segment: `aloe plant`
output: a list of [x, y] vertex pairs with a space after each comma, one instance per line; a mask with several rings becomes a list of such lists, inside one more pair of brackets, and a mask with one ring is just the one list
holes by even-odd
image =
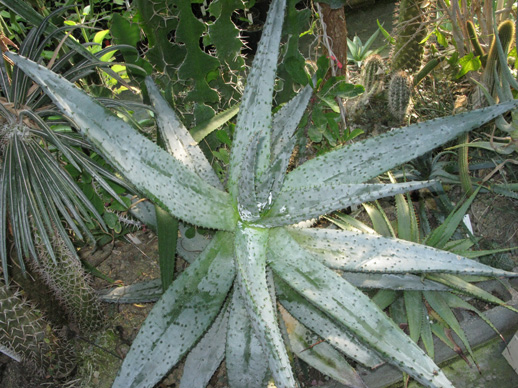
[[[444, 334], [444, 329], [448, 328], [457, 334], [469, 354], [473, 357], [473, 352], [465, 334], [453, 312], [455, 308], [466, 309], [477, 314], [500, 335], [493, 324], [475, 307], [459, 296], [459, 294], [478, 299], [493, 304], [506, 305], [503, 301], [472, 283], [487, 279], [483, 277], [470, 277], [430, 273], [420, 277], [410, 274], [384, 274], [375, 278], [352, 272], [344, 272], [341, 276], [361, 288], [378, 290], [372, 300], [385, 311], [390, 305], [390, 313], [394, 320], [407, 324], [410, 337], [416, 342], [422, 341], [427, 352], [433, 359], [434, 349], [433, 334], [453, 348], [457, 345]], [[421, 211], [417, 214], [409, 195], [399, 194], [395, 196], [396, 212], [396, 220], [392, 223], [380, 204], [363, 204], [372, 224], [372, 228], [351, 216], [339, 212], [328, 218], [333, 223], [342, 229], [399, 238], [409, 241], [425, 244], [432, 247], [475, 258], [493, 254], [506, 250], [470, 251], [477, 241], [473, 236], [466, 238], [452, 239], [463, 221], [466, 213], [479, 191], [478, 189], [471, 196], [457, 205], [440, 225], [432, 230], [425, 211]], [[392, 182], [396, 181], [390, 172], [389, 177]], [[424, 206], [420, 206], [420, 210], [424, 210]]]
[[347, 206], [430, 186], [432, 182], [386, 184], [368, 183], [371, 179], [468, 131], [515, 107], [518, 103], [511, 102], [403, 128], [328, 152], [305, 163], [288, 173], [296, 126], [312, 94], [312, 87], [308, 86], [273, 116], [272, 109], [274, 83], [285, 4], [285, 0], [273, 0], [240, 107], [232, 148], [226, 190], [188, 132], [149, 78], [147, 84], [162, 131], [168, 134], [168, 152], [158, 147], [63, 78], [23, 57], [9, 54], [10, 58], [43, 88], [59, 107], [74, 120], [82, 134], [130, 181], [147, 196], [175, 216], [191, 224], [218, 230], [207, 247], [162, 295], [143, 324], [112, 387], [152, 387], [187, 354], [181, 387], [205, 387], [220, 362], [225, 358], [230, 387], [262, 387], [272, 373], [277, 387], [297, 387], [276, 306], [278, 300], [297, 322], [326, 340], [332, 346], [359, 363], [373, 367], [383, 362], [394, 364], [427, 387], [453, 387], [445, 375], [417, 345], [363, 293], [332, 270], [338, 266], [350, 271], [376, 274], [391, 273], [448, 273], [514, 277], [518, 274], [492, 268], [451, 253], [400, 240], [344, 231], [306, 228], [292, 225]]

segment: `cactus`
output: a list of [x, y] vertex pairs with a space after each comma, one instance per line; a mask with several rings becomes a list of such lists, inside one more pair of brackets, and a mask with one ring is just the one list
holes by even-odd
[[53, 233], [52, 245], [56, 256], [56, 261], [52, 259], [44, 245], [41, 242], [38, 236], [36, 238], [36, 245], [39, 261], [38, 263], [32, 263], [35, 270], [49, 287], [53, 292], [61, 306], [64, 308], [70, 321], [76, 324], [81, 331], [90, 332], [100, 327], [103, 315], [101, 305], [93, 289], [88, 283], [86, 276], [78, 260], [67, 247], [62, 239], [57, 233]]
[[467, 29], [470, 39], [470, 41], [473, 47], [475, 54], [480, 57], [480, 60], [483, 67], [487, 66], [486, 65], [487, 59], [487, 55], [484, 51], [482, 47], [478, 38], [474, 24], [470, 21], [467, 21], [466, 25]]
[[412, 81], [410, 76], [404, 71], [398, 71], [392, 75], [389, 85], [388, 92], [388, 103], [391, 114], [396, 118], [401, 121], [407, 113], [410, 103], [410, 99], [412, 87]]
[[[485, 85], [492, 96], [496, 97], [495, 80], [495, 72], [501, 77], [500, 66], [507, 66], [507, 64], [500, 64], [498, 58], [498, 53], [496, 45], [496, 39], [493, 38], [487, 58], [486, 64], [482, 78], [482, 83]], [[515, 29], [514, 24], [511, 20], [506, 20], [499, 25], [498, 30], [498, 36], [499, 38], [505, 53], [508, 52], [514, 40]]]
[[368, 57], [365, 61], [361, 72], [361, 76], [360, 83], [364, 86], [365, 90], [364, 96], [372, 96], [381, 92], [383, 88], [384, 78], [384, 67], [382, 58], [379, 55], [375, 54]]
[[19, 292], [14, 292], [0, 280], [0, 350], [14, 359], [22, 362], [31, 370], [43, 376], [52, 376], [56, 378], [63, 378], [70, 374], [75, 365], [73, 354], [70, 347], [63, 340], [49, 325], [42, 317], [40, 312], [22, 298]]
[[420, 68], [422, 59], [424, 52], [424, 46], [420, 43], [426, 36], [427, 31], [426, 26], [428, 19], [426, 15], [426, 9], [430, 5], [425, 5], [426, 1], [422, 0], [401, 0], [398, 5], [395, 24], [395, 39], [396, 41], [391, 54], [391, 66], [393, 71], [404, 70], [416, 71]]

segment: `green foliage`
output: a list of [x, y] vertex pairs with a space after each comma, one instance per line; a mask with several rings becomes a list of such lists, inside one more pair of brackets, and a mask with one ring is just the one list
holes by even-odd
[[348, 60], [354, 63], [361, 68], [363, 62], [370, 56], [379, 52], [385, 47], [383, 46], [378, 48], [374, 50], [369, 49], [378, 37], [381, 31], [380, 29], [377, 29], [369, 38], [364, 46], [361, 40], [357, 35], [351, 40], [347, 37], [347, 43], [348, 49], [347, 54]]
[[[207, 160], [199, 158], [201, 151], [172, 110], [158, 93], [151, 92], [159, 124], [172, 146], [167, 153], [64, 79], [29, 60], [10, 54], [10, 58], [27, 72], [77, 124], [80, 131], [133, 184], [161, 207], [187, 223], [217, 230], [198, 257], [177, 277], [155, 305], [139, 332], [112, 387], [152, 387], [174, 366], [186, 356], [181, 386], [204, 387], [222, 359], [226, 359], [226, 366], [232, 386], [262, 386], [268, 378], [268, 367], [278, 387], [298, 387], [290, 365], [290, 357], [279, 323], [277, 300], [301, 323], [352, 359], [369, 366], [378, 365], [381, 359], [395, 365], [428, 387], [453, 387], [446, 377], [426, 354], [360, 290], [337, 274], [336, 270], [382, 275], [386, 273], [422, 275], [431, 272], [513, 277], [517, 274], [495, 269], [457, 255], [405, 241], [345, 231], [298, 227], [292, 225], [356, 204], [430, 186], [431, 182], [384, 184], [366, 183], [386, 170], [408, 161], [516, 107], [518, 103], [514, 102], [411, 126], [346, 146], [316, 157], [288, 172], [297, 126], [312, 95], [312, 88], [308, 85], [273, 115], [272, 108], [276, 67], [284, 17], [285, 1], [275, 0], [272, 4], [242, 100], [230, 152], [228, 179], [224, 188]], [[208, 353], [211, 359], [200, 369], [200, 360]], [[148, 91], [155, 89], [150, 79], [146, 82]], [[325, 370], [335, 378], [340, 372]], [[165, 131], [170, 124], [175, 131]]]
[[[127, 206], [108, 182], [110, 180], [122, 187], [127, 186], [108, 169], [101, 166], [89, 155], [92, 148], [72, 131], [70, 122], [63, 118], [39, 87], [30, 88], [30, 80], [19, 68], [0, 63], [0, 89], [4, 99], [0, 106], [0, 136], [2, 140], [2, 147], [0, 151], [1, 164], [2, 200], [0, 206], [0, 255], [6, 283], [8, 279], [8, 230], [12, 231], [14, 246], [22, 271], [26, 268], [22, 258], [30, 258], [38, 263], [38, 255], [34, 242], [33, 227], [38, 230], [40, 244], [46, 247], [53, 261], [55, 256], [50, 237], [56, 232], [75, 256], [75, 249], [63, 224], [63, 219], [77, 239], [95, 240], [88, 225], [96, 225], [108, 229], [98, 208], [104, 209], [103, 204], [97, 207], [69, 172], [76, 171], [89, 179], [83, 182], [83, 188], [95, 185], [123, 207]], [[58, 10], [47, 18], [37, 29], [33, 29], [20, 47], [19, 53], [38, 61], [41, 54], [47, 47], [48, 40], [39, 42], [50, 18], [63, 10]], [[92, 64], [90, 60], [79, 59], [72, 71], [64, 73], [73, 82], [91, 73]], [[74, 53], [72, 52], [60, 61], [56, 61], [50, 68], [61, 71]]]

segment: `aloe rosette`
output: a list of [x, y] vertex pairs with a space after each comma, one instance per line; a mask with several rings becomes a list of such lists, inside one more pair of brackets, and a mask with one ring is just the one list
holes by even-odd
[[[384, 362], [394, 364], [427, 387], [453, 387], [445, 375], [425, 353], [361, 291], [336, 273], [335, 268], [366, 274], [400, 273], [404, 274], [443, 273], [512, 277], [518, 274], [495, 269], [451, 253], [396, 239], [337, 230], [303, 228], [294, 224], [355, 204], [430, 186], [433, 182], [380, 184], [367, 182], [385, 171], [412, 159], [516, 107], [518, 102], [511, 102], [391, 131], [383, 135], [337, 149], [307, 162], [288, 173], [287, 169], [295, 140], [293, 134], [313, 92], [309, 85], [273, 116], [272, 109], [276, 62], [278, 57], [285, 1], [273, 0], [242, 101], [234, 136], [226, 190], [188, 132], [148, 78], [147, 85], [157, 116], [158, 126], [167, 140], [166, 151], [158, 147], [63, 78], [19, 56], [9, 55], [11, 59], [45, 89], [62, 111], [70, 117], [88, 140], [131, 182], [156, 203], [187, 223], [217, 230], [205, 249], [162, 295], [143, 324], [112, 387], [153, 387], [174, 366], [186, 356], [181, 387], [204, 387], [224, 358], [230, 387], [265, 387], [271, 374], [278, 388], [298, 387], [291, 365], [286, 341], [293, 341], [292, 349], [316, 367], [319, 361], [326, 360], [326, 373], [349, 386], [366, 387], [353, 368], [340, 368], [346, 362], [342, 354], [366, 366], [374, 367]], [[326, 344], [297, 352], [308, 331], [320, 336]], [[277, 301], [284, 306], [284, 314], [278, 314]]]

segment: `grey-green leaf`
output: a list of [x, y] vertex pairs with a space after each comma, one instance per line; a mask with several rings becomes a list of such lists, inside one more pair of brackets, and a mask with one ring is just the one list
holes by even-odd
[[175, 216], [188, 222], [205, 227], [227, 230], [232, 230], [235, 226], [237, 216], [228, 194], [211, 186], [179, 161], [140, 134], [124, 121], [116, 117], [64, 78], [33, 62], [11, 53], [10, 58], [25, 72], [40, 85], [62, 111], [74, 120], [80, 130], [102, 155], [140, 190]]
[[351, 144], [317, 157], [305, 163], [288, 174], [285, 181], [285, 189], [293, 189], [306, 185], [308, 181], [318, 186], [324, 183], [358, 183], [365, 182], [396, 166], [400, 165], [442, 145], [463, 133], [477, 128], [504, 113], [518, 106], [518, 100], [448, 117], [430, 120], [426, 122], [412, 125], [399, 129], [392, 130], [382, 135]]
[[207, 248], [194, 263], [189, 266], [171, 285], [152, 309], [141, 328], [111, 388], [151, 388], [191, 349], [219, 313], [234, 279], [232, 239], [227, 233], [218, 232]]
[[226, 333], [228, 326], [228, 308], [223, 308], [218, 316], [207, 332], [194, 348], [189, 352], [184, 365], [182, 377], [180, 383], [180, 388], [205, 388], [213, 375], [223, 360], [225, 355]]
[[255, 333], [246, 310], [240, 290], [236, 287], [233, 292], [230, 310], [230, 316], [226, 338], [227, 342], [226, 351], [226, 364], [228, 381], [231, 388], [265, 387], [269, 376], [268, 361], [264, 349], [261, 345], [258, 338]]
[[277, 320], [275, 305], [269, 292], [266, 277], [266, 252], [269, 230], [249, 227], [239, 223], [235, 239], [235, 259], [237, 270], [237, 283], [240, 288], [246, 308], [256, 334], [268, 357], [269, 366], [278, 388], [293, 388], [298, 386], [293, 375], [286, 349]]
[[175, 112], [164, 99], [161, 95], [157, 87], [150, 77], [146, 77], [146, 84], [148, 92], [156, 113], [158, 126], [164, 140], [167, 151], [205, 181], [218, 189], [223, 190], [223, 186], [209, 162], [189, 132], [177, 116]]
[[279, 228], [271, 231], [270, 236], [270, 247], [275, 259], [269, 263], [274, 272], [298, 292], [312, 303], [317, 306], [350, 330], [362, 341], [374, 349], [386, 360], [409, 374], [425, 386], [432, 388], [453, 388], [453, 386], [439, 368], [417, 345], [364, 294], [341, 278], [333, 271], [327, 268], [317, 261], [296, 243], [284, 229]]
[[438, 272], [473, 275], [517, 277], [518, 273], [514, 273], [494, 268], [449, 252], [438, 250], [434, 248], [398, 239], [360, 233], [343, 230], [317, 229], [304, 229], [290, 228], [289, 233], [295, 238], [297, 242], [330, 268], [340, 269], [344, 271], [378, 273], [417, 273]]
[[251, 139], [257, 136], [260, 142], [258, 153], [258, 158], [256, 171], [258, 177], [266, 170], [270, 162], [272, 111], [273, 93], [282, 27], [284, 18], [285, 0], [274, 0], [270, 6], [266, 22], [263, 29], [261, 40], [254, 58], [252, 69], [247, 79], [247, 83], [238, 115], [231, 156], [229, 178], [229, 190], [233, 197], [237, 199], [237, 194], [243, 159], [245, 158], [246, 149]]
[[293, 224], [354, 205], [384, 197], [391, 196], [400, 193], [428, 187], [436, 183], [430, 181], [412, 182], [394, 184], [340, 184], [334, 183], [317, 186], [302, 186], [292, 189], [284, 187], [266, 215], [261, 219], [260, 224], [271, 227]]

